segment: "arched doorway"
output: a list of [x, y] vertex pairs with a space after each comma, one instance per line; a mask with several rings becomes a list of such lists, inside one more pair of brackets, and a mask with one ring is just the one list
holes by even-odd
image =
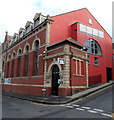
[[58, 66], [57, 65], [53, 65], [52, 68], [52, 95], [58, 95], [58, 90], [59, 84], [58, 83], [58, 79], [60, 79], [60, 74], [59, 76], [60, 71]]

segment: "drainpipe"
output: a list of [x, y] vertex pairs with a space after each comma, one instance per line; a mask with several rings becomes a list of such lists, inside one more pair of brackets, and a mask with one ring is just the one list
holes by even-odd
[[70, 82], [71, 92], [71, 96], [72, 94], [72, 62], [73, 52], [71, 50], [71, 43], [70, 45], [70, 54], [71, 52], [70, 59]]

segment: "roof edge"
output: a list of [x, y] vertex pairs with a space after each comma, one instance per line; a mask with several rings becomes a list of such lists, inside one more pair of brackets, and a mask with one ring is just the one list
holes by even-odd
[[83, 10], [84, 9], [88, 9], [85, 7], [83, 8], [81, 8], [77, 10], [74, 10], [67, 12], [56, 15], [50, 17], [54, 17], [66, 14], [71, 13], [77, 11]]

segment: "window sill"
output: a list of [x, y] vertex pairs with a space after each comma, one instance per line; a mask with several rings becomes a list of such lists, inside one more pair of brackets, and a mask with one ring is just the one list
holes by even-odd
[[84, 77], [84, 75], [79, 75], [73, 74], [73, 76], [77, 76]]
[[94, 64], [94, 66], [98, 66], [99, 68], [99, 65], [98, 64]]

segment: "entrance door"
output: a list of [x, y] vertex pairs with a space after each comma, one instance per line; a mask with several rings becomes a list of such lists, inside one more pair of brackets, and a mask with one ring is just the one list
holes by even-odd
[[112, 81], [112, 69], [110, 68], [106, 68], [107, 72], [107, 81], [108, 83], [111, 79]]
[[60, 79], [59, 72], [59, 67], [56, 65], [55, 64], [52, 68], [52, 95], [58, 95], [58, 85], [59, 87], [58, 83], [58, 79]]

